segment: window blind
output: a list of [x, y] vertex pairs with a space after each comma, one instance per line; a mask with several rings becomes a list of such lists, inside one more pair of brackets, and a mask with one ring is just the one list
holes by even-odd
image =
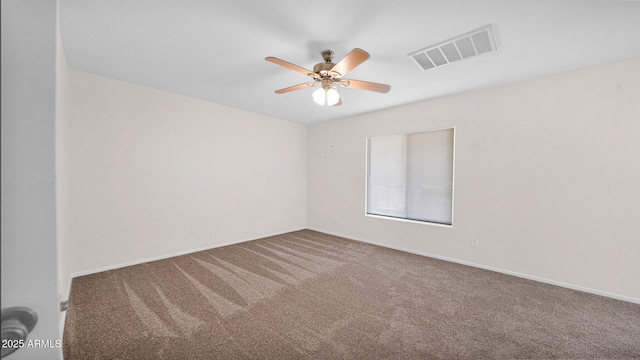
[[368, 152], [367, 213], [371, 214], [446, 224], [452, 224], [453, 174], [454, 128], [434, 131], [370, 138]]

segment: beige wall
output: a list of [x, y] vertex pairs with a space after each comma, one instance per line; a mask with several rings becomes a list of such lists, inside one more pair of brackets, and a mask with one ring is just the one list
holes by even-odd
[[[142, 261], [308, 227], [314, 229], [634, 301], [640, 301], [640, 206], [640, 63], [637, 59], [404, 106], [308, 127], [74, 70], [66, 70], [66, 95], [61, 99], [62, 113], [59, 134], [59, 213], [61, 258], [72, 264], [61, 278]], [[366, 137], [456, 126], [454, 227], [448, 228], [368, 217], [364, 216]], [[470, 247], [471, 236], [479, 239], [479, 247]]]
[[66, 102], [67, 108], [60, 124], [59, 165], [61, 169], [60, 193], [61, 252], [71, 264], [71, 273], [76, 275], [143, 261], [299, 229], [306, 227], [306, 164], [307, 130], [305, 126], [74, 70], [68, 70]]
[[[473, 264], [634, 301], [640, 301], [640, 126], [640, 61], [636, 59], [479, 91], [428, 101], [312, 126], [308, 134], [308, 226], [313, 229]], [[446, 127], [456, 126], [455, 198], [453, 227], [449, 228], [368, 217], [364, 216], [365, 196], [366, 137]], [[470, 246], [471, 236], [479, 239], [479, 247]]]

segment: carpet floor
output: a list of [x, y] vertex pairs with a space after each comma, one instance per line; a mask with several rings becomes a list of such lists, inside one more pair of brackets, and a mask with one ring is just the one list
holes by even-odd
[[65, 328], [63, 351], [65, 360], [110, 359], [531, 359], [640, 358], [640, 305], [617, 300], [349, 240], [309, 230], [303, 230], [276, 236], [75, 278], [73, 282]]

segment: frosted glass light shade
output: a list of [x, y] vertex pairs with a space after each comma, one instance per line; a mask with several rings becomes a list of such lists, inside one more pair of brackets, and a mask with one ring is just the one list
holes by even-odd
[[340, 99], [340, 95], [335, 87], [331, 87], [330, 89], [326, 91], [327, 105], [331, 106], [335, 105]]
[[318, 88], [320, 89], [315, 90], [312, 95], [313, 97], [314, 102], [315, 102], [319, 105], [324, 105], [326, 97], [326, 91], [322, 88]]
[[326, 103], [328, 106], [332, 106], [338, 103], [340, 99], [340, 95], [335, 87], [331, 87], [331, 88], [325, 91], [324, 88], [320, 88], [314, 91], [312, 95], [314, 100], [317, 104], [322, 106]]

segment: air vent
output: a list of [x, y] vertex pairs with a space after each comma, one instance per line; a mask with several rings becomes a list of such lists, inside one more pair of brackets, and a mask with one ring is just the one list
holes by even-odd
[[493, 29], [492, 25], [488, 25], [467, 33], [437, 44], [409, 54], [409, 55], [422, 70], [432, 69], [438, 67], [457, 61], [470, 58], [497, 50]]

